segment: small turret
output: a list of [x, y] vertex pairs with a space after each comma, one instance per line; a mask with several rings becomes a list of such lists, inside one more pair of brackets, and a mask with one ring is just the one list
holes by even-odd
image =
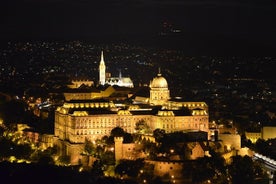
[[116, 165], [123, 157], [123, 137], [114, 137], [115, 147], [115, 157]]

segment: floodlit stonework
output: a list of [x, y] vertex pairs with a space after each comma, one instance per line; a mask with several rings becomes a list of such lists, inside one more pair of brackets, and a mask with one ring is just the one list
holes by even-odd
[[101, 53], [101, 58], [99, 68], [99, 83], [100, 85], [104, 85], [105, 84], [106, 76], [106, 68], [104, 60], [103, 50]]
[[111, 77], [111, 74], [106, 72], [106, 67], [105, 65], [103, 51], [101, 53], [101, 58], [99, 68], [99, 84], [102, 85], [108, 85], [115, 86], [113, 85], [124, 87], [133, 88], [134, 86], [132, 81], [130, 77], [122, 77], [121, 70], [118, 77]]
[[[106, 135], [110, 135], [111, 130], [116, 127], [120, 127], [129, 133], [136, 133], [135, 127], [138, 122], [144, 122], [149, 128], [151, 132], [157, 128], [164, 129], [166, 133], [189, 130], [209, 132], [209, 122], [208, 107], [205, 102], [185, 102], [180, 99], [170, 99], [168, 84], [166, 80], [159, 71], [157, 75], [150, 83], [150, 97], [142, 97], [149, 99], [143, 101], [143, 103], [136, 103], [135, 99], [132, 99], [134, 103], [127, 103], [123, 104], [123, 102], [117, 103], [112, 100], [112, 94], [117, 90], [111, 86], [101, 91], [85, 92], [80, 91], [75, 93], [71, 92], [65, 92], [65, 103], [55, 111], [55, 130], [54, 135], [59, 140], [59, 144], [61, 147], [61, 142], [67, 142], [63, 146], [67, 151], [63, 153], [77, 155], [76, 150], [73, 151], [74, 144], [79, 145], [83, 144], [86, 139], [93, 141], [101, 138]], [[77, 146], [78, 150], [82, 150]]]
[[90, 80], [73, 80], [72, 79], [71, 84], [68, 84], [67, 87], [73, 89], [75, 89], [81, 87], [83, 85], [88, 86], [90, 87], [94, 85], [94, 82]]
[[150, 89], [151, 87], [150, 94], [150, 103], [156, 105], [163, 105], [168, 101], [170, 97], [170, 93], [168, 88], [168, 84], [165, 78], [162, 76], [160, 70], [158, 74], [150, 83]]

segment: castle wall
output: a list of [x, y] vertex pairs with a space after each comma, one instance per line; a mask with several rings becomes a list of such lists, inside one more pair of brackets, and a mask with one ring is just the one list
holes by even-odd
[[241, 136], [238, 134], [219, 134], [218, 138], [222, 141], [223, 145], [225, 145], [227, 150], [230, 151], [232, 149], [234, 149], [239, 150], [241, 147]]
[[201, 157], [204, 157], [205, 153], [205, 152], [199, 143], [197, 142], [194, 148], [193, 148], [191, 152], [193, 153], [190, 155], [190, 159], [194, 160]]
[[257, 140], [261, 138], [262, 138], [262, 136], [261, 132], [245, 132], [246, 139], [249, 139], [252, 143], [256, 143]]
[[165, 175], [169, 175], [169, 177], [174, 178], [182, 178], [182, 174], [183, 164], [182, 162], [170, 162], [152, 161], [146, 161], [149, 163], [154, 165], [154, 175], [162, 177]]

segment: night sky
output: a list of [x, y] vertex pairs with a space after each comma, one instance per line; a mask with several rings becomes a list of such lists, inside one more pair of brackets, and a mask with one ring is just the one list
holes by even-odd
[[162, 29], [162, 23], [167, 22], [175, 28], [182, 30], [181, 37], [181, 41], [199, 49], [204, 49], [209, 47], [220, 48], [228, 49], [247, 48], [247, 52], [253, 52], [258, 51], [274, 55], [276, 36], [276, 3], [271, 0], [172, 0], [100, 0], [96, 1], [90, 0], [6, 0], [6, 3], [1, 2], [0, 11], [0, 40], [45, 40], [45, 39], [58, 40], [74, 39], [87, 40], [120, 38], [127, 39], [136, 38], [147, 39], [155, 37]]

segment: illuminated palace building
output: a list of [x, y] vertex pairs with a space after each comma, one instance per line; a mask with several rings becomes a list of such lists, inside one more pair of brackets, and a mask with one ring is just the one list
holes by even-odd
[[[170, 97], [170, 93], [167, 81], [162, 75], [160, 69], [157, 76], [153, 78], [149, 85], [146, 89], [149, 90], [148, 96], [136, 94], [134, 88], [124, 87], [124, 91], [120, 87], [108, 86], [100, 90], [82, 91], [70, 92], [64, 93], [66, 99], [64, 104], [55, 111], [55, 140], [59, 146], [65, 146], [66, 154], [71, 155], [78, 155], [83, 149], [83, 145], [85, 139], [94, 140], [99, 139], [106, 135], [110, 135], [111, 130], [116, 127], [120, 127], [129, 133], [135, 133], [135, 127], [138, 122], [144, 122], [151, 131], [158, 129], [163, 129], [168, 133], [178, 131], [188, 131], [188, 130], [209, 132], [209, 125], [208, 107], [205, 102], [183, 102], [180, 97], [174, 99]], [[105, 66], [102, 53], [99, 70], [99, 84], [106, 84], [105, 73]], [[125, 98], [125, 103], [121, 100], [117, 101], [113, 99], [114, 93], [127, 93], [127, 98]], [[72, 159], [72, 163], [77, 162]]]

